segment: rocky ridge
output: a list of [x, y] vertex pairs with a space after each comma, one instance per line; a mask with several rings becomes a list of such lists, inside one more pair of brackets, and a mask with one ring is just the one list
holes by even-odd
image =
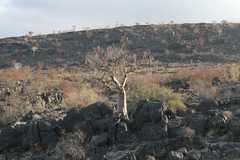
[[118, 27], [110, 29], [101, 29], [54, 34], [33, 36], [31, 35], [21, 37], [0, 39], [0, 52], [1, 56], [0, 61], [0, 68], [4, 68], [12, 66], [16, 64], [36, 66], [38, 65], [42, 65], [46, 67], [52, 67], [80, 66], [84, 64], [85, 60], [85, 56], [95, 48], [100, 47], [104, 48], [121, 45], [123, 36], [128, 37], [128, 45], [129, 53], [138, 57], [141, 57], [145, 53], [149, 53], [157, 59], [165, 63], [173, 62], [180, 63], [203, 62], [217, 63], [232, 62], [236, 62], [239, 60], [240, 24], [229, 23], [215, 24], [199, 23], [201, 24], [174, 24], [152, 25], [139, 25], [127, 27]]

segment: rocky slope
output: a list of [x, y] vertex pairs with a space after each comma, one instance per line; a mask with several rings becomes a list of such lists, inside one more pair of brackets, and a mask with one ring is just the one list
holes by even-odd
[[0, 160], [6, 160], [18, 159], [21, 160], [72, 160], [144, 160], [231, 160], [240, 158], [240, 149], [239, 132], [240, 128], [239, 121], [240, 120], [238, 107], [214, 105], [208, 109], [204, 108], [192, 108], [185, 113], [176, 113], [175, 115], [169, 114], [168, 132], [167, 136], [161, 126], [160, 116], [161, 102], [146, 101], [139, 106], [133, 114], [130, 121], [122, 121], [116, 129], [116, 122], [112, 116], [112, 111], [111, 107], [104, 103], [99, 102], [82, 109], [76, 108], [65, 110], [60, 110], [56, 112], [58, 119], [51, 119], [40, 114], [35, 114], [29, 115], [19, 121], [0, 129]]
[[222, 23], [224, 24], [188, 24], [154, 25], [140, 25], [129, 27], [119, 27], [111, 29], [104, 29], [84, 31], [63, 33], [37, 36], [32, 37], [28, 36], [13, 38], [0, 39], [0, 68], [12, 66], [13, 63], [21, 63], [25, 65], [30, 65], [35, 66], [39, 64], [47, 66], [78, 66], [84, 63], [85, 55], [93, 49], [99, 46], [105, 48], [111, 46], [116, 46], [120, 45], [123, 36], [128, 36], [128, 47], [131, 54], [142, 55], [144, 51], [149, 52], [158, 59], [164, 62], [182, 62], [186, 63], [195, 62], [235, 62], [239, 60], [240, 24]]

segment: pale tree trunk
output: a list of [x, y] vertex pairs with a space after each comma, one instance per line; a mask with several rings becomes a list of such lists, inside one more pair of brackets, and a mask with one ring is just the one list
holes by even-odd
[[125, 88], [126, 83], [127, 79], [126, 75], [124, 81], [122, 85], [120, 83], [116, 78], [116, 77], [113, 76], [112, 78], [116, 85], [118, 86], [119, 92], [118, 104], [117, 109], [117, 114], [119, 114], [119, 113], [123, 115], [124, 119], [125, 119], [129, 120], [127, 108], [127, 98]]
[[127, 106], [127, 98], [125, 88], [121, 88], [121, 90], [119, 92], [118, 108], [118, 112], [123, 114], [123, 115], [125, 119], [129, 119], [128, 115]]

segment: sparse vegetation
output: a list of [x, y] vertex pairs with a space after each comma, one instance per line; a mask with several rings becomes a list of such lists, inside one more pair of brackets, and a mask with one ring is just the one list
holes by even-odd
[[216, 87], [212, 86], [212, 84], [208, 82], [205, 82], [201, 80], [197, 80], [199, 81], [195, 81], [191, 86], [192, 89], [197, 93], [198, 93], [199, 97], [203, 98], [212, 99], [213, 99], [218, 96], [218, 91]]
[[59, 87], [63, 90], [64, 94], [64, 97], [66, 106], [72, 106], [70, 107], [78, 106], [82, 107], [103, 99], [103, 97], [101, 97], [100, 93], [97, 92], [97, 89], [93, 88], [90, 84], [86, 82], [73, 83], [66, 81], [62, 81]]
[[179, 111], [184, 111], [187, 109], [184, 103], [180, 94], [172, 92], [174, 91], [170, 89], [165, 87], [145, 87], [141, 86], [131, 90], [129, 93], [128, 101], [129, 103], [129, 109], [131, 110], [137, 107], [137, 103], [142, 100], [148, 99], [151, 100], [158, 100], [163, 101], [167, 103], [170, 110], [174, 112]]
[[[212, 80], [216, 77], [222, 81], [236, 81], [238, 76], [238, 68], [236, 64], [229, 64], [225, 65], [217, 66], [212, 65], [208, 66], [176, 66], [168, 68], [161, 67], [155, 72], [149, 72], [142, 68], [138, 67], [135, 74], [130, 74], [127, 86], [128, 89], [129, 97], [127, 97], [130, 108], [134, 108], [138, 100], [145, 99], [150, 99], [167, 100], [173, 110], [185, 108], [181, 98], [181, 93], [176, 93], [169, 89], [164, 87], [164, 84], [166, 84], [172, 80], [177, 79], [188, 79], [190, 89], [193, 89], [201, 98], [213, 99], [219, 96], [219, 92], [218, 87], [212, 85]], [[28, 66], [24, 66], [18, 69], [14, 68], [4, 69], [0, 70], [0, 81], [3, 87], [7, 87], [14, 88], [18, 80], [26, 80], [30, 82], [27, 91], [29, 95], [36, 96], [40, 93], [45, 92], [54, 88], [58, 88], [62, 90], [64, 95], [64, 107], [82, 107], [100, 100], [105, 101], [107, 98], [105, 85], [113, 85], [112, 79], [106, 78], [106, 74], [103, 79], [92, 81], [97, 75], [100, 79], [103, 72], [95, 72], [87, 73], [83, 70], [75, 69], [52, 68], [47, 70], [42, 69], [41, 67], [34, 69]], [[14, 119], [23, 115], [32, 110], [26, 102], [29, 102], [25, 96], [16, 97], [12, 96], [7, 100], [6, 105], [12, 106], [2, 118], [2, 119], [11, 119], [11, 117], [15, 117]], [[40, 103], [39, 107], [35, 108], [35, 111], [43, 111], [42, 105]], [[4, 117], [10, 117], [8, 118], [3, 118]]]

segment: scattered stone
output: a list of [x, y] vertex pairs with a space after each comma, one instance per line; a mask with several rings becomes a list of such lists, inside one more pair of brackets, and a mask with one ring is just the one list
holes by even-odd
[[103, 133], [99, 135], [97, 135], [92, 137], [89, 144], [94, 147], [105, 146], [107, 145], [108, 137], [107, 133]]
[[201, 152], [197, 150], [192, 150], [188, 152], [186, 156], [187, 160], [200, 160], [201, 158]]
[[184, 156], [183, 153], [174, 151], [170, 151], [168, 158], [170, 160], [183, 160]]

